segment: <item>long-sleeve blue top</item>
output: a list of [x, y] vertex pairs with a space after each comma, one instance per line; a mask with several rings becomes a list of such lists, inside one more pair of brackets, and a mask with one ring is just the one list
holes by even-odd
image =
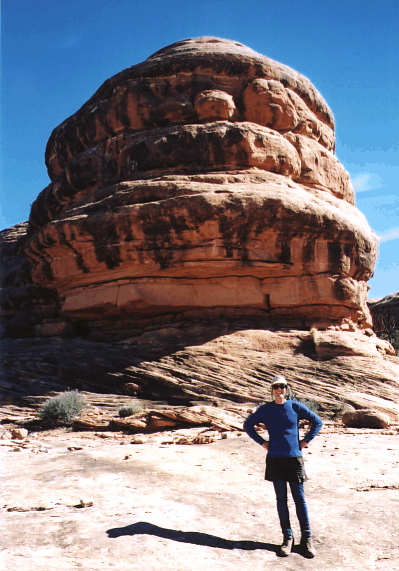
[[273, 401], [260, 406], [257, 410], [248, 417], [244, 423], [244, 429], [251, 438], [261, 446], [265, 441], [255, 430], [255, 426], [261, 423], [265, 425], [269, 435], [269, 442], [268, 455], [276, 457], [302, 456], [299, 440], [299, 421], [303, 419], [307, 420], [311, 423], [311, 427], [303, 439], [309, 443], [319, 432], [322, 425], [322, 421], [319, 417], [300, 402], [292, 400], [287, 400], [282, 404], [278, 404]]

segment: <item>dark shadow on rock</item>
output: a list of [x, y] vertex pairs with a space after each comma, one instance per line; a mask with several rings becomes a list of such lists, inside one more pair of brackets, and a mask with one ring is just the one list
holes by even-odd
[[158, 526], [147, 522], [138, 522], [121, 528], [110, 528], [107, 532], [109, 538], [115, 538], [123, 536], [131, 536], [145, 534], [181, 542], [229, 550], [238, 549], [249, 551], [259, 549], [277, 553], [278, 546], [273, 544], [247, 540], [238, 540], [240, 541], [229, 540], [216, 536], [199, 532], [189, 532], [164, 528]]
[[295, 355], [301, 354], [305, 356], [314, 361], [318, 360], [316, 353], [315, 347], [315, 343], [311, 337], [307, 338], [309, 339], [303, 339], [295, 350]]

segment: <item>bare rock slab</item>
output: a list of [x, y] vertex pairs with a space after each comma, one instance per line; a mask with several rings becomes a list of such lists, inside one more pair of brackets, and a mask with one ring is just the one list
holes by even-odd
[[[40, 439], [49, 449], [47, 454], [34, 454], [24, 448], [16, 455], [1, 448], [3, 486], [2, 519], [5, 523], [2, 536], [3, 555], [7, 571], [21, 567], [26, 571], [49, 571], [56, 568], [66, 571], [75, 568], [99, 570], [115, 567], [116, 562], [125, 569], [140, 570], [190, 571], [194, 566], [199, 571], [239, 569], [246, 571], [277, 567], [283, 570], [314, 571], [322, 569], [340, 571], [359, 568], [359, 561], [364, 571], [393, 571], [399, 563], [397, 509], [399, 494], [396, 465], [392, 461], [398, 451], [397, 435], [379, 431], [337, 429], [322, 431], [305, 452], [305, 463], [310, 478], [306, 485], [306, 494], [317, 552], [316, 558], [309, 562], [296, 549], [286, 562], [275, 555], [281, 538], [272, 484], [264, 481], [265, 452], [246, 436], [213, 442], [205, 445], [162, 445], [161, 441], [149, 439], [141, 445], [96, 438], [89, 435], [64, 434]], [[294, 532], [299, 538], [299, 527], [292, 512]], [[68, 452], [68, 446], [83, 447], [75, 452]]]

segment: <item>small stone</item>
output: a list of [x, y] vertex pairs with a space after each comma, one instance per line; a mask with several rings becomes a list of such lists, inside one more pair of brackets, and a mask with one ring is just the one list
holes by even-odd
[[93, 505], [93, 501], [87, 501], [87, 502], [82, 499], [80, 499], [80, 503], [76, 506], [75, 507], [85, 508], [88, 507], [92, 507]]
[[147, 442], [147, 438], [143, 437], [134, 437], [132, 441], [131, 440], [131, 444], [145, 444], [143, 443]]
[[16, 439], [23, 440], [28, 436], [28, 430], [23, 428], [17, 428], [12, 430], [12, 439]]

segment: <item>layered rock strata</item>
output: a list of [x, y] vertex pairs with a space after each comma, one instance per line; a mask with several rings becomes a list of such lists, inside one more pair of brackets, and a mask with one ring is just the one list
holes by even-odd
[[62, 314], [83, 324], [93, 336], [125, 330], [124, 336], [176, 320], [180, 322], [221, 315], [236, 319], [249, 316], [263, 326], [307, 328], [368, 329], [372, 323], [367, 304], [367, 281], [372, 275], [377, 252], [377, 239], [356, 207], [350, 177], [335, 156], [334, 120], [330, 109], [309, 80], [291, 69], [234, 42], [210, 37], [181, 41], [108, 79], [83, 107], [54, 130], [46, 148], [46, 162], [51, 182], [33, 204], [29, 222], [32, 232], [26, 250], [31, 263], [33, 280], [40, 286], [58, 291]]
[[[222, 408], [229, 408], [229, 403], [265, 402], [270, 396], [270, 383], [275, 375], [283, 374], [297, 395], [318, 402], [321, 412], [342, 412], [344, 401], [357, 409], [364, 408], [377, 410], [389, 415], [393, 423], [399, 423], [399, 360], [389, 344], [381, 340], [375, 348], [373, 339], [360, 333], [320, 331], [313, 340], [309, 331], [275, 332], [264, 330], [251, 330], [242, 325], [242, 331], [232, 332], [225, 322], [226, 334], [218, 336], [209, 324], [200, 328], [192, 327], [178, 332], [173, 326], [160, 331], [146, 332], [133, 339], [113, 343], [79, 339], [22, 339], [5, 341], [0, 356], [2, 371], [0, 382], [0, 404], [18, 403], [36, 406], [52, 391], [64, 391], [69, 387], [93, 393], [106, 393], [101, 397], [96, 395], [91, 402], [105, 411], [116, 398], [115, 413], [126, 401], [127, 397], [167, 402], [171, 405], [191, 405], [199, 402], [216, 403]], [[343, 337], [344, 350], [338, 344], [339, 334]], [[211, 340], [206, 342], [206, 333]], [[333, 332], [337, 339], [331, 338]]]
[[[39, 286], [32, 281], [31, 271], [25, 252], [25, 245], [27, 238], [28, 224], [25, 222], [0, 232], [0, 252], [1, 256], [0, 273], [0, 295], [1, 337], [22, 338], [34, 337], [35, 328], [45, 327], [47, 322], [57, 322], [57, 299], [56, 292], [50, 289]], [[69, 322], [67, 328], [74, 327]]]

